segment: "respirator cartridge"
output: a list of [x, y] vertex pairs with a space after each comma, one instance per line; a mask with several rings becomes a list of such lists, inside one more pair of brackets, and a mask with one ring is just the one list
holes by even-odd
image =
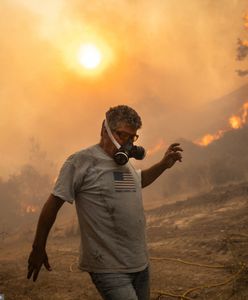
[[117, 164], [122, 165], [126, 164], [128, 162], [129, 158], [134, 158], [137, 160], [142, 160], [145, 156], [145, 150], [144, 148], [140, 146], [136, 146], [130, 141], [129, 141], [122, 146], [121, 146], [115, 154], [114, 157], [114, 159]]
[[137, 146], [133, 145], [132, 139], [128, 139], [128, 140], [125, 144], [121, 146], [116, 140], [113, 135], [110, 129], [107, 120], [105, 118], [104, 125], [111, 140], [118, 150], [115, 154], [114, 157], [115, 162], [119, 165], [124, 165], [128, 162], [129, 158], [134, 158], [137, 160], [142, 160], [145, 156], [145, 149], [141, 146]]

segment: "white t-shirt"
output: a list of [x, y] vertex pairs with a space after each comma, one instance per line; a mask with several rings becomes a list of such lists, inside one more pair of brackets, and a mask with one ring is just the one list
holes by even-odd
[[141, 189], [141, 173], [135, 170], [129, 162], [123, 166], [117, 165], [111, 157], [107, 155], [100, 145], [95, 145], [75, 153], [68, 158], [62, 167], [54, 188], [52, 194], [62, 199], [71, 203], [75, 201], [81, 235], [81, 247], [79, 265], [79, 269], [91, 272], [137, 272], [145, 269], [148, 264], [148, 258], [145, 231], [145, 220]]

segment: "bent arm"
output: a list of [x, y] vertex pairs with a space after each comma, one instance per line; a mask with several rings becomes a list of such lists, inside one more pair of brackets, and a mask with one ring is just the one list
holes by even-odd
[[55, 220], [58, 212], [61, 207], [65, 201], [51, 194], [48, 199], [44, 205], [39, 218], [35, 237], [33, 244], [33, 248], [40, 247], [38, 248], [45, 249], [46, 245], [47, 238], [51, 228], [54, 223]]
[[174, 143], [170, 145], [161, 161], [148, 169], [141, 172], [141, 180], [142, 188], [143, 188], [149, 185], [154, 181], [167, 169], [171, 168], [176, 162], [177, 161], [182, 161], [182, 156], [180, 152], [184, 151], [183, 150], [179, 145], [181, 145], [178, 143]]
[[142, 188], [143, 188], [149, 185], [159, 177], [167, 168], [166, 164], [163, 163], [163, 161], [160, 161], [160, 162], [154, 165], [148, 169], [144, 170], [141, 172], [141, 176]]

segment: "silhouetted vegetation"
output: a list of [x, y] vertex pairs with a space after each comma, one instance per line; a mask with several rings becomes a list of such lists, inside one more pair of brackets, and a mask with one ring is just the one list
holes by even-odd
[[38, 213], [40, 213], [40, 209], [51, 190], [52, 184], [52, 180], [50, 176], [46, 174], [42, 174], [35, 168], [31, 165], [27, 164], [22, 167], [19, 173], [11, 175], [6, 181], [0, 180], [0, 197], [1, 202], [0, 207], [0, 214], [1, 224], [8, 228], [13, 228], [14, 226], [18, 226], [23, 222], [28, 220], [32, 220], [34, 216]]

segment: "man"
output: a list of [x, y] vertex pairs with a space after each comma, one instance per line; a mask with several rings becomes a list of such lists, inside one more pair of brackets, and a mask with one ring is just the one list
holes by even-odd
[[28, 279], [32, 277], [35, 282], [43, 263], [47, 270], [51, 271], [45, 248], [48, 234], [56, 218], [57, 212], [66, 200], [71, 203], [75, 202], [81, 234], [81, 247], [79, 265], [80, 270], [89, 272], [91, 278], [103, 299], [112, 300], [149, 300], [149, 267], [145, 233], [145, 219], [141, 193], [141, 189], [149, 185], [165, 170], [173, 166], [176, 161], [182, 161], [181, 150], [178, 143], [171, 145], [160, 162], [143, 171], [136, 171], [128, 160], [132, 157], [139, 159], [144, 158], [144, 148], [132, 145], [138, 139], [137, 130], [141, 128], [142, 122], [136, 111], [125, 105], [119, 105], [108, 110], [102, 126], [100, 143], [71, 155], [64, 164], [61, 170], [52, 193], [43, 207], [39, 220], [31, 254], [28, 261]]

